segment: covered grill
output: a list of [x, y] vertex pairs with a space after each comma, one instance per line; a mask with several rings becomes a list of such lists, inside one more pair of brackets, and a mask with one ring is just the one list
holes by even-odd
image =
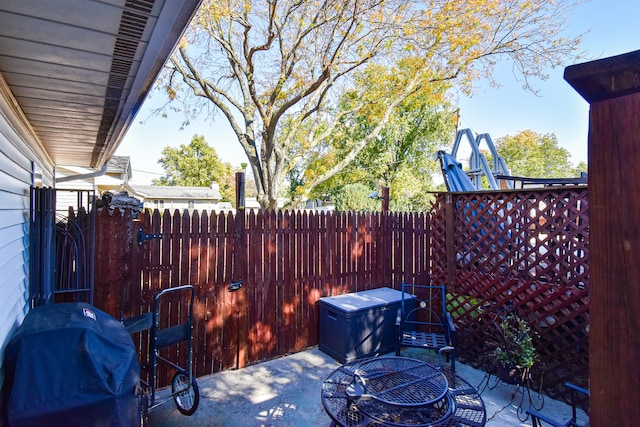
[[28, 314], [7, 347], [5, 366], [10, 393], [7, 411], [10, 426], [56, 425], [75, 426], [140, 426], [141, 400], [138, 392], [140, 368], [132, 339], [121, 323], [102, 311], [86, 303], [64, 303], [33, 308]]

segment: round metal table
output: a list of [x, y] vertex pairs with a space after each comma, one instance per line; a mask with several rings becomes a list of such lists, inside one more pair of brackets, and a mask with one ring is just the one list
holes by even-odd
[[331, 373], [323, 383], [322, 392], [322, 405], [332, 421], [332, 426], [355, 427], [376, 426], [438, 426], [442, 427], [467, 426], [484, 426], [486, 422], [486, 412], [484, 404], [477, 390], [466, 381], [446, 368], [439, 369], [423, 361], [402, 357], [378, 357], [353, 362], [342, 366]]

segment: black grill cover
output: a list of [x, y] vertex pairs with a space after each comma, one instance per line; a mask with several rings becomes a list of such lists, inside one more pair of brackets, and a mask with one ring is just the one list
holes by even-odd
[[135, 391], [139, 383], [140, 369], [135, 348], [131, 337], [119, 322], [104, 312], [86, 303], [64, 303], [33, 308], [27, 315], [7, 346], [5, 366], [10, 393], [7, 411], [9, 423], [11, 427], [26, 426], [140, 426], [140, 398]]

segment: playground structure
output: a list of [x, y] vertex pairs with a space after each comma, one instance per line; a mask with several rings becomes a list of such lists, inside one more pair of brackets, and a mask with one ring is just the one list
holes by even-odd
[[[587, 184], [587, 176], [583, 173], [581, 177], [571, 178], [536, 178], [512, 176], [504, 160], [499, 154], [491, 137], [487, 132], [474, 136], [469, 128], [458, 130], [451, 152], [439, 151], [438, 156], [441, 166], [444, 180], [448, 191], [453, 192], [471, 192], [485, 190], [495, 190], [531, 187], [544, 187], [558, 185], [576, 185]], [[462, 163], [458, 160], [461, 149], [461, 145], [465, 140], [468, 144], [470, 151], [468, 165], [468, 169], [464, 171]], [[483, 142], [491, 156], [491, 165], [481, 150]]]

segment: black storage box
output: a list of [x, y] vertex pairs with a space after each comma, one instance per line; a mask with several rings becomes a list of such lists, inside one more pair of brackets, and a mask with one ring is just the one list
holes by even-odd
[[[320, 318], [319, 349], [342, 363], [348, 363], [357, 359], [385, 354], [395, 350], [398, 342], [397, 328], [395, 324], [398, 310], [401, 304], [402, 292], [388, 288], [379, 288], [371, 290], [321, 298], [319, 302]], [[415, 304], [413, 296], [408, 296], [404, 303]]]
[[64, 303], [33, 308], [27, 315], [7, 346], [5, 368], [9, 397], [7, 413], [10, 426], [140, 426], [141, 400], [139, 389], [140, 368], [135, 347], [130, 335], [116, 319], [86, 303]]

